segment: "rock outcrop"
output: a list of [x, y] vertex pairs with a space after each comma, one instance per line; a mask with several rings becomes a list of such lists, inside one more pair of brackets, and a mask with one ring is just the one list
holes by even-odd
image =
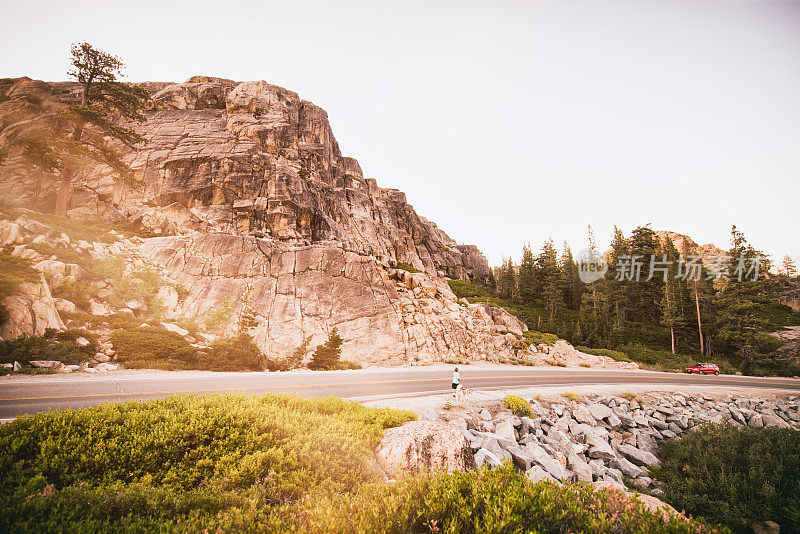
[[[117, 184], [103, 168], [89, 169], [74, 193], [68, 214], [75, 221], [134, 222], [157, 236], [123, 249], [128, 259], [146, 260], [169, 279], [186, 287], [189, 295], [179, 304], [168, 294], [168, 316], [196, 319], [230, 301], [233, 309], [228, 331], [236, 330], [235, 318], [252, 311], [257, 323], [251, 332], [268, 357], [285, 356], [309, 334], [319, 343], [335, 326], [345, 339], [344, 358], [365, 363], [427, 362], [453, 355], [471, 358], [508, 357], [520, 351], [519, 339], [526, 327], [500, 308], [458, 304], [443, 277], [477, 281], [490, 274], [486, 259], [475, 246], [459, 245], [431, 222], [417, 214], [400, 191], [378, 187], [376, 180], [365, 178], [357, 161], [342, 155], [324, 111], [291, 91], [260, 81], [244, 83], [198, 75], [181, 84], [143, 83], [153, 96], [146, 123], [132, 125], [148, 141], [136, 150], [120, 147], [143, 187], [138, 189]], [[34, 110], [56, 111], [79, 97], [79, 86], [66, 82], [49, 84], [24, 78], [0, 82], [1, 144], [8, 147], [8, 159], [0, 169], [0, 192], [13, 202], [36, 208], [47, 202], [48, 176], [26, 174], [14, 141], [33, 125], [49, 120]], [[3, 242], [19, 242], [19, 228], [9, 221], [0, 230]], [[106, 304], [93, 300], [89, 313], [103, 315], [113, 312]], [[11, 302], [16, 310], [40, 304]], [[40, 329], [11, 326], [25, 334]], [[49, 325], [58, 324], [57, 313]]]
[[475, 462], [467, 440], [461, 433], [445, 423], [422, 420], [405, 423], [399, 427], [387, 429], [383, 439], [377, 449], [376, 454], [380, 466], [389, 476], [395, 478], [404, 473], [414, 473], [441, 469], [449, 472], [469, 470], [475, 468]]

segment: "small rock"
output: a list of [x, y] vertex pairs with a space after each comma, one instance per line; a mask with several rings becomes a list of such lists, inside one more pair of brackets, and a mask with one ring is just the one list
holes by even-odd
[[502, 463], [498, 457], [490, 451], [484, 448], [480, 448], [475, 455], [475, 463], [477, 467], [481, 467], [484, 463], [488, 463], [492, 469], [502, 466]]
[[63, 368], [63, 363], [59, 361], [47, 360], [32, 360], [28, 362], [32, 367], [39, 368], [47, 368], [57, 370]]
[[539, 466], [536, 465], [526, 472], [526, 476], [532, 483], [537, 483], [543, 480], [551, 482], [554, 482], [555, 480], [552, 476]]
[[643, 451], [635, 447], [626, 444], [622, 444], [617, 447], [618, 451], [635, 464], [641, 466], [659, 464], [659, 459], [649, 452]]
[[489, 421], [493, 418], [491, 414], [487, 409], [483, 409], [479, 414], [480, 418], [485, 421]]
[[86, 338], [82, 337], [78, 337], [75, 341], [76, 345], [80, 347], [86, 347], [92, 344]]
[[588, 406], [587, 408], [591, 415], [594, 419], [599, 420], [605, 419], [613, 415], [613, 411], [607, 406], [603, 404], [599, 403], [595, 403]]
[[419, 418], [420, 420], [435, 421], [438, 417], [437, 413], [434, 410], [430, 409], [425, 409], [427, 410], [423, 411]]
[[168, 331], [176, 333], [182, 336], [187, 336], [189, 333], [189, 331], [171, 323], [161, 322], [161, 326]]

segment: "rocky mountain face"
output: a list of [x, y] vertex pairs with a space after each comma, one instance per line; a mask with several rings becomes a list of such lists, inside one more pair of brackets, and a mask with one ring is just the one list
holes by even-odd
[[[457, 355], [474, 359], [512, 356], [526, 350], [521, 338], [526, 326], [500, 308], [457, 301], [444, 278], [475, 280], [488, 274], [487, 260], [474, 245], [460, 245], [413, 209], [400, 190], [380, 188], [374, 179], [365, 178], [357, 161], [341, 155], [325, 111], [288, 90], [261, 81], [242, 82], [199, 76], [182, 83], [145, 83], [153, 95], [146, 122], [134, 126], [148, 142], [125, 155], [143, 187], [117, 184], [103, 167], [87, 168], [75, 190], [68, 214], [72, 220], [98, 222], [132, 221], [155, 237], [128, 240], [110, 247], [100, 243], [85, 243], [98, 258], [122, 254], [128, 263], [152, 265], [168, 282], [183, 285], [187, 294], [180, 299], [167, 298], [166, 313], [171, 318], [201, 319], [223, 305], [232, 307], [226, 333], [233, 333], [244, 314], [255, 318], [250, 332], [268, 357], [284, 357], [307, 336], [320, 343], [335, 326], [344, 339], [344, 358], [365, 363], [427, 362]], [[54, 177], [38, 175], [23, 166], [12, 141], [80, 94], [76, 83], [51, 83], [22, 78], [0, 80], [0, 146], [6, 146], [6, 160], [0, 168], [0, 192], [6, 202], [39, 210], [48, 203]], [[15, 252], [38, 261], [55, 259], [22, 248], [37, 235], [13, 226], [19, 221], [8, 220], [5, 227], [12, 235], [3, 241], [17, 245]], [[15, 334], [28, 333], [20, 317], [48, 295], [40, 286], [28, 307], [18, 302], [11, 306]], [[125, 311], [97, 299], [92, 314]], [[43, 239], [55, 239], [57, 233], [43, 229]], [[50, 316], [47, 325], [58, 325], [60, 320]]]

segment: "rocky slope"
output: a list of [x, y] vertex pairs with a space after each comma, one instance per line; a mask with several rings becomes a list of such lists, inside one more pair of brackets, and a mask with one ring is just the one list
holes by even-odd
[[[167, 318], [201, 321], [225, 306], [231, 310], [219, 334], [230, 335], [239, 329], [244, 314], [254, 320], [247, 328], [267, 357], [284, 357], [310, 335], [314, 347], [336, 326], [345, 341], [343, 358], [363, 363], [422, 363], [454, 356], [476, 359], [521, 356], [530, 350], [520, 341], [526, 326], [499, 308], [457, 302], [444, 277], [473, 280], [488, 274], [487, 261], [475, 246], [460, 245], [415, 211], [400, 191], [380, 188], [374, 179], [365, 179], [357, 161], [341, 154], [324, 111], [291, 91], [263, 82], [242, 82], [195, 76], [183, 84], [144, 83], [153, 94], [146, 122], [135, 126], [148, 142], [125, 156], [143, 185], [139, 189], [118, 184], [101, 168], [87, 169], [73, 196], [68, 215], [72, 220], [104, 224], [133, 222], [150, 237], [119, 239], [115, 244], [74, 239], [25, 215], [4, 220], [2, 245], [15, 245], [13, 255], [29, 258], [46, 277], [4, 300], [11, 314], [1, 333], [4, 338], [41, 333], [46, 328], [64, 328], [57, 308], [100, 315], [146, 313], [146, 307], [113, 302], [115, 280], [81, 280], [87, 274], [76, 266], [74, 256], [101, 261], [115, 255], [125, 258], [127, 272], [143, 265], [155, 269], [166, 285], [159, 295]], [[43, 210], [52, 200], [53, 178], [25, 169], [14, 140], [78, 97], [79, 88], [73, 83], [47, 83], [24, 78], [0, 80], [0, 145], [6, 147], [6, 160], [0, 167], [0, 192], [7, 203]], [[64, 283], [92, 283], [88, 303], [58, 302], [48, 292]], [[43, 254], [32, 246], [33, 241], [50, 248]], [[184, 288], [180, 299], [169, 287]]]

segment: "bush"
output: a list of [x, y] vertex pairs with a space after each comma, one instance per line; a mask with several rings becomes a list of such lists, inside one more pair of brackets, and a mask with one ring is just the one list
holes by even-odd
[[318, 346], [313, 354], [311, 362], [309, 362], [308, 368], [314, 370], [325, 370], [340, 369], [341, 348], [343, 341], [339, 335], [337, 330], [334, 326], [330, 333], [327, 341], [323, 344]]
[[138, 326], [133, 328], [119, 329], [112, 333], [111, 340], [117, 352], [117, 357], [121, 363], [130, 368], [143, 368], [167, 370], [194, 369], [202, 369], [198, 350], [194, 347], [179, 334], [151, 326]]
[[582, 346], [576, 346], [575, 348], [580, 351], [591, 355], [608, 357], [618, 361], [623, 361], [627, 362], [631, 361], [629, 357], [624, 353], [619, 351], [609, 349], [597, 348], [593, 348]]
[[576, 392], [568, 391], [562, 393], [562, 397], [563, 397], [571, 401], [579, 403], [584, 402], [584, 397], [580, 394]]
[[26, 364], [32, 360], [52, 360], [59, 361], [65, 364], [77, 364], [88, 359], [96, 352], [92, 345], [85, 347], [78, 347], [74, 341], [81, 336], [91, 340], [92, 336], [83, 331], [69, 330], [58, 332], [49, 329], [44, 336], [21, 337], [13, 340], [0, 340], [0, 363], [11, 363], [15, 361]]
[[336, 398], [304, 399], [289, 395], [174, 396], [157, 400], [103, 405], [78, 411], [68, 410], [21, 417], [0, 427], [0, 504], [0, 531], [42, 532], [203, 531], [205, 526], [238, 519], [240, 513], [248, 517], [247, 524], [227, 531], [268, 530], [265, 523], [284, 507], [304, 503], [307, 496], [350, 491], [379, 478], [369, 463], [385, 429], [415, 418], [414, 413], [370, 408]]
[[780, 524], [781, 532], [800, 532], [800, 431], [774, 428], [745, 429], [729, 425], [708, 425], [686, 435], [681, 440], [665, 442], [660, 448], [661, 466], [652, 472], [663, 484], [665, 500], [677, 508], [697, 516], [702, 516], [712, 521], [725, 523], [738, 531], [750, 531], [741, 518], [759, 522], [774, 521]]
[[643, 400], [641, 396], [641, 395], [638, 394], [633, 392], [625, 392], [620, 395], [620, 397], [621, 397], [629, 402], [635, 402], [639, 404], [641, 404]]
[[461, 357], [455, 356], [451, 356], [444, 359], [443, 363], [451, 365], [468, 365], [471, 363], [468, 359]]
[[266, 363], [259, 349], [248, 335], [242, 334], [232, 338], [223, 339], [213, 342], [208, 349], [200, 349], [192, 345], [181, 335], [164, 329], [150, 326], [137, 326], [131, 327], [130, 323], [124, 324], [112, 333], [111, 340], [117, 351], [119, 361], [129, 368], [140, 368], [170, 370], [251, 371], [259, 371], [265, 369]]
[[558, 340], [558, 336], [548, 333], [544, 333], [530, 330], [524, 333], [524, 337], [526, 342], [531, 345], [535, 345], [544, 344], [550, 346], [554, 345]]
[[460, 280], [447, 280], [448, 284], [457, 298], [465, 298], [484, 297], [489, 295], [487, 290], [479, 286], [477, 286], [469, 282]]
[[607, 490], [593, 491], [591, 485], [581, 484], [560, 485], [543, 482], [534, 484], [510, 465], [494, 470], [483, 469], [478, 472], [423, 475], [405, 478], [393, 484], [371, 484], [361, 488], [357, 499], [347, 494], [317, 499], [298, 509], [281, 526], [285, 530], [299, 530], [309, 532], [373, 532], [378, 533], [423, 532], [470, 533], [553, 532], [622, 533], [709, 532], [709, 528], [700, 523], [674, 517], [665, 520], [659, 513], [652, 512], [619, 493]]
[[396, 262], [394, 266], [394, 268], [404, 270], [413, 273], [419, 273], [423, 272], [407, 263], [401, 262]]
[[516, 415], [521, 417], [524, 416], [530, 417], [532, 414], [532, 409], [528, 401], [521, 397], [516, 395], [507, 395], [504, 399], [504, 403], [507, 409]]
[[246, 334], [240, 334], [234, 338], [224, 339], [213, 342], [208, 350], [200, 353], [200, 368], [215, 371], [260, 371], [265, 368], [264, 361], [260, 349], [255, 344], [250, 336]]

